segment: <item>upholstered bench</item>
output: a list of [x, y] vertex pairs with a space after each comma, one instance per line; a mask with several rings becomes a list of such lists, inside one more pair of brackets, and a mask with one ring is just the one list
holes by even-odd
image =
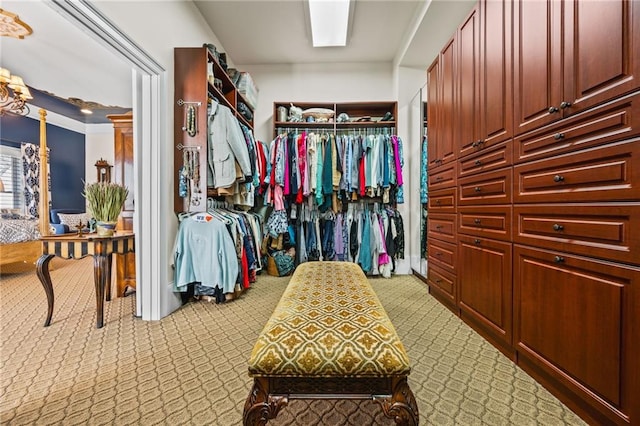
[[373, 399], [381, 405], [385, 416], [394, 419], [398, 425], [417, 425], [419, 420], [418, 409], [414, 396], [407, 383], [410, 367], [406, 351], [384, 309], [360, 267], [350, 262], [308, 262], [298, 266], [275, 310], [259, 336], [249, 360], [249, 374], [255, 381], [245, 404], [243, 418], [244, 425], [265, 425], [269, 419], [273, 419], [290, 399]]

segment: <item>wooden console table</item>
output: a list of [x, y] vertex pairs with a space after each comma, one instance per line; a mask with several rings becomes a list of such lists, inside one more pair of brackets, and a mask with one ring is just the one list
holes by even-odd
[[116, 235], [109, 237], [99, 237], [95, 234], [85, 234], [81, 236], [74, 234], [41, 237], [43, 255], [37, 260], [37, 275], [43, 286], [47, 297], [48, 311], [44, 326], [49, 326], [52, 318], [54, 303], [54, 293], [49, 271], [49, 264], [52, 258], [56, 256], [67, 259], [79, 259], [89, 256], [93, 256], [94, 262], [94, 280], [97, 310], [96, 317], [96, 328], [103, 328], [103, 312], [106, 289], [106, 300], [111, 301], [111, 276], [112, 254], [124, 254], [134, 252], [135, 240], [135, 233], [119, 231]]

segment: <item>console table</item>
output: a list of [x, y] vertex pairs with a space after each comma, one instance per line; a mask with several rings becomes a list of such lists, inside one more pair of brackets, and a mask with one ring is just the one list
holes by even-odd
[[49, 264], [52, 258], [56, 256], [67, 259], [79, 259], [89, 256], [93, 256], [94, 262], [94, 280], [97, 310], [96, 317], [96, 328], [103, 328], [103, 314], [105, 295], [107, 301], [111, 301], [111, 276], [112, 254], [124, 254], [134, 252], [135, 240], [134, 232], [120, 231], [112, 237], [99, 237], [95, 234], [47, 236], [41, 238], [43, 255], [37, 260], [37, 275], [43, 286], [47, 297], [48, 307], [47, 317], [44, 324], [45, 328], [50, 325], [52, 317], [54, 304], [54, 293], [49, 270]]

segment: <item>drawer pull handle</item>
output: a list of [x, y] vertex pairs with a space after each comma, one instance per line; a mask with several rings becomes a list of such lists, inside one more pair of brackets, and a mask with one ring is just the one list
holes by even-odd
[[442, 204], [441, 203], [441, 200], [439, 199], [438, 199], [434, 202], [438, 205]]
[[435, 163], [438, 164], [442, 163], [442, 159], [438, 159], [434, 160]]
[[475, 220], [474, 218], [474, 223], [477, 224], [481, 224], [481, 219], [477, 218]]
[[559, 224], [554, 224], [553, 227], [554, 230], [557, 231], [562, 231], [564, 228], [564, 226]]
[[554, 139], [557, 140], [565, 139], [563, 138], [565, 137], [564, 133], [558, 133], [554, 135]]
[[554, 182], [562, 182], [564, 181], [564, 177], [561, 175], [555, 175], [553, 178]]
[[482, 146], [480, 145], [484, 144], [484, 140], [479, 140], [477, 141], [476, 141], [472, 143], [472, 147], [476, 148]]
[[560, 256], [555, 256], [554, 258], [554, 262], [557, 263], [563, 263], [565, 261], [564, 257]]
[[444, 254], [442, 252], [438, 252], [434, 255], [438, 256], [442, 256]]
[[440, 181], [444, 178], [441, 176], [437, 176], [436, 179], [438, 181]]
[[551, 114], [559, 112], [559, 109], [556, 107], [552, 106], [553, 107], [549, 107], [548, 111], [550, 115]]
[[481, 240], [479, 239], [474, 239], [474, 244], [478, 245], [481, 244]]
[[437, 225], [434, 227], [438, 230], [442, 229], [443, 227], [443, 225]]
[[475, 163], [476, 167], [477, 166], [483, 165], [482, 164], [481, 160], [476, 160]]
[[560, 107], [561, 109], [565, 109], [571, 106], [572, 104], [571, 102], [563, 101], [562, 103], [561, 101]]
[[442, 279], [439, 279], [435, 280], [435, 283], [440, 284], [442, 281]]
[[477, 192], [481, 192], [482, 188], [481, 190], [481, 187], [478, 187], [478, 186], [474, 188], [474, 191]]

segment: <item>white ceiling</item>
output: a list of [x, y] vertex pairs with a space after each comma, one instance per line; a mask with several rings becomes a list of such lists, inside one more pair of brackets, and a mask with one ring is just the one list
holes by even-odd
[[[307, 24], [305, 0], [232, 0], [194, 0], [195, 4], [238, 68], [243, 65], [297, 63], [350, 62], [392, 62], [404, 66], [426, 69], [435, 56], [474, 4], [474, 0], [356, 0], [347, 48], [312, 48]], [[0, 65], [23, 77], [27, 85], [65, 97], [75, 97], [108, 105], [131, 106], [131, 67], [67, 21], [43, 1], [0, 0], [0, 7], [18, 15], [33, 28], [33, 34], [21, 40], [5, 37], [0, 37]], [[161, 6], [165, 0], [148, 0], [150, 10]], [[99, 9], [100, 1], [95, 2]]]

